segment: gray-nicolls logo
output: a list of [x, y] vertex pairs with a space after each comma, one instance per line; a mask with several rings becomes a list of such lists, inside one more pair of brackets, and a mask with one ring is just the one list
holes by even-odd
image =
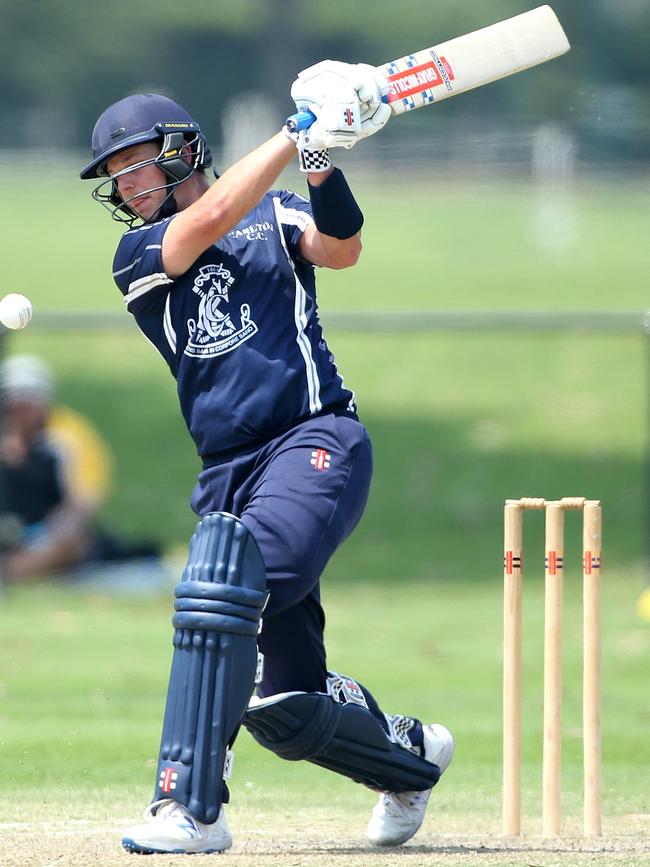
[[230, 291], [235, 281], [229, 270], [220, 263], [201, 267], [191, 290], [200, 297], [197, 319], [189, 319], [187, 323], [189, 335], [189, 339], [184, 353], [191, 356], [217, 356], [231, 351], [258, 331], [256, 324], [251, 320], [249, 304], [242, 303], [237, 311], [230, 307]]

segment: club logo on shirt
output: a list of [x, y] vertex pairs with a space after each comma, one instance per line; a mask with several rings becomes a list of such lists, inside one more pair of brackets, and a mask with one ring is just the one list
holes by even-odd
[[225, 354], [231, 351], [258, 331], [257, 325], [251, 320], [249, 304], [241, 304], [237, 313], [230, 304], [229, 292], [234, 282], [231, 272], [220, 263], [201, 267], [191, 290], [200, 296], [197, 320], [188, 319], [189, 339], [184, 351], [187, 355], [209, 357]]
[[275, 231], [273, 224], [268, 221], [263, 221], [251, 224], [242, 228], [237, 228], [227, 233], [229, 237], [236, 238], [244, 238], [248, 241], [258, 240], [263, 241], [268, 241], [268, 233]]

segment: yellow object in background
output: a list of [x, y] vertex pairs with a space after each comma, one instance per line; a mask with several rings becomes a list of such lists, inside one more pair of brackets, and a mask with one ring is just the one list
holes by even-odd
[[92, 505], [97, 506], [104, 500], [110, 488], [113, 470], [113, 460], [109, 449], [98, 431], [87, 418], [65, 406], [56, 403], [47, 422], [47, 431], [49, 439], [61, 452], [66, 472], [66, 487], [75, 498]]
[[650, 587], [648, 587], [642, 593], [637, 603], [637, 612], [639, 616], [642, 619], [650, 623]]

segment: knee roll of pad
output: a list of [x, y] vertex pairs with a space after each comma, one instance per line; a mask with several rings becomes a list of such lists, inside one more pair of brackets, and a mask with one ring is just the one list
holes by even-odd
[[348, 777], [373, 789], [390, 792], [419, 791], [432, 788], [437, 782], [441, 773], [438, 766], [391, 742], [379, 722], [366, 708], [353, 704], [339, 705], [330, 696], [320, 693], [300, 693], [296, 692], [268, 698], [249, 706], [242, 723], [260, 744], [286, 760], [306, 760]]
[[255, 540], [243, 524], [236, 517], [220, 513], [206, 515], [199, 523], [191, 540], [188, 562], [175, 593], [173, 654], [161, 743], [155, 799], [173, 798], [186, 806], [198, 820], [209, 824], [217, 819], [225, 793], [222, 779], [227, 749], [234, 738], [253, 690], [257, 663], [257, 636], [261, 614], [267, 599], [265, 566]]

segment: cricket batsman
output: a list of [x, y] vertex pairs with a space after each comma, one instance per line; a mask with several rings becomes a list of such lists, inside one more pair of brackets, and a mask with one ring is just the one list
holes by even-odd
[[[330, 669], [326, 661], [320, 578], [331, 556], [357, 525], [367, 501], [372, 471], [371, 441], [358, 417], [354, 393], [345, 385], [324, 336], [317, 313], [315, 267], [342, 269], [355, 265], [361, 253], [362, 213], [341, 170], [332, 166], [329, 149], [351, 146], [382, 128], [391, 112], [382, 101], [387, 82], [374, 67], [325, 61], [300, 73], [290, 90], [297, 107], [310, 109], [317, 119], [309, 130], [291, 134], [284, 128], [210, 183], [211, 154], [200, 126], [184, 108], [165, 96], [147, 93], [129, 96], [105, 109], [92, 133], [92, 158], [80, 178], [100, 180], [92, 195], [127, 227], [114, 256], [113, 277], [141, 331], [161, 354], [177, 384], [180, 407], [202, 465], [191, 501], [199, 520], [189, 546], [188, 562], [175, 591], [173, 653], [153, 799], [142, 822], [124, 831], [123, 846], [134, 853], [203, 853], [224, 851], [233, 844], [224, 809], [233, 744], [242, 723], [261, 745], [287, 760], [307, 760], [380, 792], [367, 829], [369, 840], [380, 846], [396, 846], [409, 839], [421, 827], [431, 789], [452, 760], [454, 741], [446, 727], [382, 711], [366, 687]], [[296, 156], [307, 181], [306, 196], [271, 187]]]

